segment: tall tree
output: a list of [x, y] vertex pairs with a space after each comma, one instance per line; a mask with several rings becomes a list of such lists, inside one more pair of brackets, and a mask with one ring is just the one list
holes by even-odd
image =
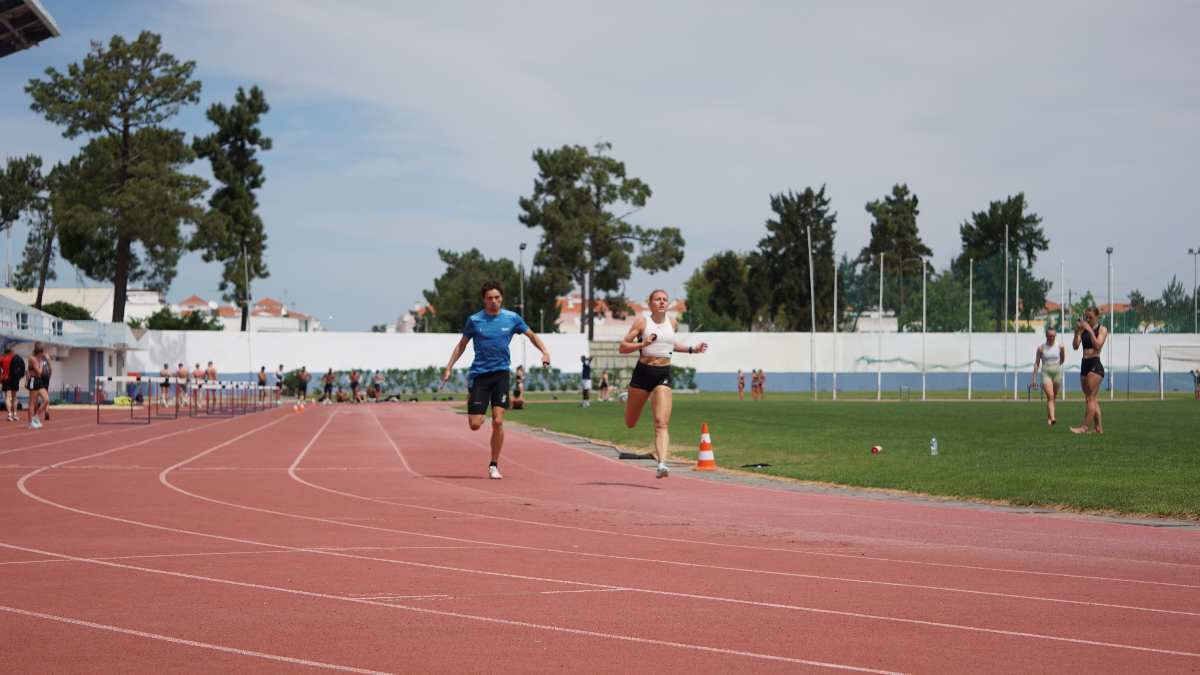
[[28, 290], [36, 286], [37, 292], [33, 306], [41, 310], [46, 281], [58, 278], [54, 269], [57, 229], [48, 200], [42, 200], [31, 212], [30, 225], [22, 262], [18, 267], [13, 282], [14, 287], [20, 290]]
[[[0, 167], [0, 228], [11, 238], [11, 227], [39, 204], [39, 194], [44, 190], [44, 180], [41, 172], [42, 160], [39, 156], [30, 154], [23, 158], [8, 158], [4, 167]], [[5, 285], [14, 282], [9, 276], [11, 270], [6, 269]]]
[[[71, 235], [77, 239], [71, 247], [60, 241], [63, 256], [93, 278], [114, 282], [113, 322], [123, 322], [128, 282], [146, 276], [162, 288], [169, 284], [183, 243], [178, 231], [182, 222], [197, 222], [201, 212], [190, 204], [206, 186], [201, 180], [181, 174], [178, 169], [194, 160], [194, 154], [183, 144], [182, 134], [163, 129], [162, 124], [178, 113], [182, 105], [198, 103], [201, 83], [192, 79], [195, 62], [182, 62], [161, 51], [161, 37], [146, 31], [131, 43], [116, 35], [105, 45], [96, 41], [82, 63], [70, 64], [65, 75], [52, 68], [46, 70], [47, 80], [31, 79], [25, 91], [33, 97], [32, 109], [64, 128], [63, 137], [94, 136], [73, 167], [75, 177], [104, 178], [89, 186], [75, 185], [74, 191], [90, 193], [90, 200], [69, 199], [55, 204], [56, 217], [60, 207], [71, 212]], [[145, 269], [134, 250], [134, 243], [141, 244], [146, 258]], [[80, 265], [76, 259], [95, 264], [100, 256], [112, 257], [101, 264]], [[60, 219], [60, 237], [67, 234], [67, 223]], [[111, 168], [94, 165], [99, 159], [112, 163]]]
[[749, 282], [750, 275], [743, 257], [733, 251], [725, 251], [711, 257], [696, 269], [685, 284], [687, 295], [687, 322], [693, 331], [736, 331], [748, 329], [757, 308]]
[[503, 308], [514, 309], [518, 301], [519, 287], [519, 274], [513, 262], [507, 259], [487, 260], [477, 248], [461, 254], [439, 249], [439, 256], [447, 267], [443, 275], [434, 281], [434, 289], [423, 292], [428, 305], [434, 308], [429, 321], [429, 332], [452, 333], [462, 331], [468, 317], [484, 308], [480, 290], [483, 283], [489, 279], [497, 279], [504, 287]]
[[[519, 219], [529, 227], [542, 227], [543, 235], [533, 262], [545, 270], [569, 270], [570, 278], [582, 291], [585, 309], [581, 330], [594, 338], [594, 320], [598, 313], [596, 290], [605, 291], [604, 302], [614, 316], [621, 319], [629, 309], [621, 291], [634, 266], [652, 273], [668, 270], [682, 261], [684, 240], [677, 228], [650, 229], [628, 224], [623, 220], [628, 214], [614, 216], [609, 208], [619, 204], [621, 210], [640, 209], [651, 195], [651, 189], [639, 179], [627, 177], [625, 164], [603, 154], [612, 144], [596, 143], [594, 155], [583, 146], [564, 146], [557, 150], [536, 150], [532, 155], [539, 168], [533, 195], [518, 202], [525, 213]], [[636, 249], [637, 259], [630, 259]]]
[[257, 125], [269, 108], [262, 91], [255, 85], [248, 94], [239, 86], [233, 106], [214, 103], [205, 115], [218, 128], [214, 134], [193, 140], [193, 148], [199, 157], [210, 159], [214, 176], [224, 186], [217, 189], [209, 200], [210, 207], [191, 242], [192, 249], [202, 249], [204, 262], [218, 261], [224, 264], [220, 290], [233, 290], [223, 296], [226, 301], [235, 301], [242, 305], [242, 332], [248, 329], [250, 297], [249, 281], [270, 276], [262, 256], [266, 239], [263, 223], [256, 211], [258, 205], [254, 193], [264, 184], [263, 168], [255, 158], [256, 149], [270, 150], [272, 140], [264, 137]]
[[878, 271], [877, 257], [882, 253], [885, 275], [890, 269], [898, 279], [899, 299], [894, 308], [898, 315], [904, 312], [905, 294], [904, 285], [905, 277], [920, 276], [921, 258], [932, 256], [932, 251], [920, 240], [917, 222], [919, 213], [917, 196], [910, 193], [906, 184], [894, 185], [891, 195], [866, 204], [865, 209], [874, 219], [871, 228], [872, 240], [860, 253], [858, 261], [862, 263], [875, 263]]
[[[834, 245], [836, 214], [829, 211], [829, 202], [824, 186], [817, 192], [810, 187], [798, 194], [791, 192], [770, 196], [771, 208], [777, 215], [777, 219], [769, 219], [766, 224], [769, 234], [758, 243], [758, 258], [751, 260], [750, 276], [765, 278], [768, 282], [766, 297], [774, 323], [779, 329], [796, 331], [809, 330], [812, 326], [812, 311], [811, 300], [815, 294], [816, 330], [832, 329]], [[812, 265], [815, 287], [810, 284], [809, 237], [811, 231]]]
[[[1006, 272], [1008, 283], [1012, 284], [1016, 277], [1014, 262], [1020, 265], [1022, 253], [1026, 261], [1020, 268], [1021, 315], [1026, 316], [1045, 305], [1045, 294], [1050, 286], [1049, 280], [1033, 278], [1030, 271], [1037, 258], [1036, 252], [1048, 250], [1049, 242], [1040, 226], [1042, 219], [1035, 214], [1026, 212], [1028, 207], [1023, 192], [1002, 201], [991, 201], [987, 211], [972, 213], [971, 219], [961, 224], [962, 251], [952, 266], [959, 269], [967, 267], [974, 260], [976, 297], [987, 298], [994, 322], [994, 330], [1001, 330], [1011, 307], [1004, 307]], [[1008, 236], [1007, 243], [1005, 238], [1006, 228]], [[1007, 249], [1009, 258], [1004, 258]]]

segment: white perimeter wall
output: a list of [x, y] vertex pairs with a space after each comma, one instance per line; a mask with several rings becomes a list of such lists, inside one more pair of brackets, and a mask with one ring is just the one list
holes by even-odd
[[[286, 371], [307, 367], [310, 372], [358, 368], [367, 370], [410, 369], [432, 366], [444, 367], [462, 336], [458, 334], [349, 333], [331, 332], [292, 333], [249, 333], [222, 331], [148, 331], [138, 343], [136, 351], [129, 352], [125, 369], [130, 372], [159, 372], [165, 362], [174, 370], [182, 361], [192, 370], [197, 362], [203, 367], [211, 360], [221, 376], [235, 376], [258, 371], [263, 366], [272, 374], [281, 363]], [[553, 366], [574, 373], [580, 366], [580, 357], [588, 352], [587, 336], [576, 334], [538, 335], [550, 352]], [[513, 368], [523, 363], [527, 368], [540, 366], [540, 353], [525, 337], [518, 335], [511, 342]], [[473, 345], [469, 344], [454, 367], [468, 368], [474, 357]]]
[[[813, 371], [811, 333], [702, 333], [680, 336], [689, 346], [707, 342], [710, 350], [704, 355], [675, 354], [673, 364], [696, 368], [698, 373], [727, 373], [760, 369], [770, 373], [809, 373]], [[968, 362], [973, 359], [975, 372], [1003, 371], [1006, 361], [1010, 371], [1014, 368], [1031, 370], [1038, 346], [1044, 343], [1044, 335], [1023, 333], [1014, 339], [1014, 334], [976, 333], [969, 338], [965, 333], [930, 333], [925, 336], [925, 360], [927, 371], [966, 372]], [[836, 345], [836, 365], [838, 373], [875, 373], [878, 367], [880, 334], [847, 333], [817, 333], [815, 371], [827, 373], [833, 371]], [[1200, 344], [1200, 334], [1120, 334], [1111, 337], [1103, 350], [1105, 367], [1124, 370], [1129, 363], [1134, 368], [1157, 370], [1157, 347], [1162, 344]], [[882, 337], [883, 372], [922, 372], [922, 335], [918, 333], [884, 333]], [[1069, 334], [1065, 346], [1067, 363], [1078, 366], [1083, 351], [1072, 351]], [[1184, 363], [1168, 363], [1163, 365], [1167, 370], [1186, 371], [1191, 368]]]

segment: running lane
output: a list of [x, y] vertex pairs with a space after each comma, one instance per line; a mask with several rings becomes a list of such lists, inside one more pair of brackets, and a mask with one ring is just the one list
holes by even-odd
[[428, 404], [311, 407], [303, 414], [275, 411], [224, 420], [195, 419], [113, 430], [80, 440], [87, 427], [11, 434], [0, 451], [0, 629], [11, 638], [5, 663], [16, 672], [214, 672], [666, 672], [1195, 672], [1200, 669], [1200, 547], [1196, 533], [1065, 518], [1046, 518], [752, 488], [693, 479], [687, 470], [657, 481], [651, 470], [508, 430], [500, 481], [486, 479], [489, 428], [472, 433], [461, 415]]

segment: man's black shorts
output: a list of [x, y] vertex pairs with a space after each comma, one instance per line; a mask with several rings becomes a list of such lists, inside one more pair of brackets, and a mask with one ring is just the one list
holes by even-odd
[[469, 391], [468, 410], [468, 415], [485, 415], [489, 404], [494, 408], [509, 408], [508, 392], [510, 391], [510, 373], [506, 370], [483, 373], [470, 380], [468, 384]]
[[20, 379], [5, 379], [0, 386], [0, 390], [7, 392], [8, 391], [19, 391], [20, 387]]

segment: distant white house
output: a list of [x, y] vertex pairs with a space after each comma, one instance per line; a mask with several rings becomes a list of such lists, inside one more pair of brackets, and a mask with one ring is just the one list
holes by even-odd
[[[319, 322], [309, 315], [289, 310], [281, 303], [268, 297], [258, 302], [252, 304], [248, 327], [251, 332], [311, 332], [323, 330]], [[216, 316], [226, 331], [240, 331], [242, 312], [240, 308], [228, 305], [220, 305], [194, 295], [180, 302], [173, 310], [182, 316], [196, 312], [204, 316]]]

